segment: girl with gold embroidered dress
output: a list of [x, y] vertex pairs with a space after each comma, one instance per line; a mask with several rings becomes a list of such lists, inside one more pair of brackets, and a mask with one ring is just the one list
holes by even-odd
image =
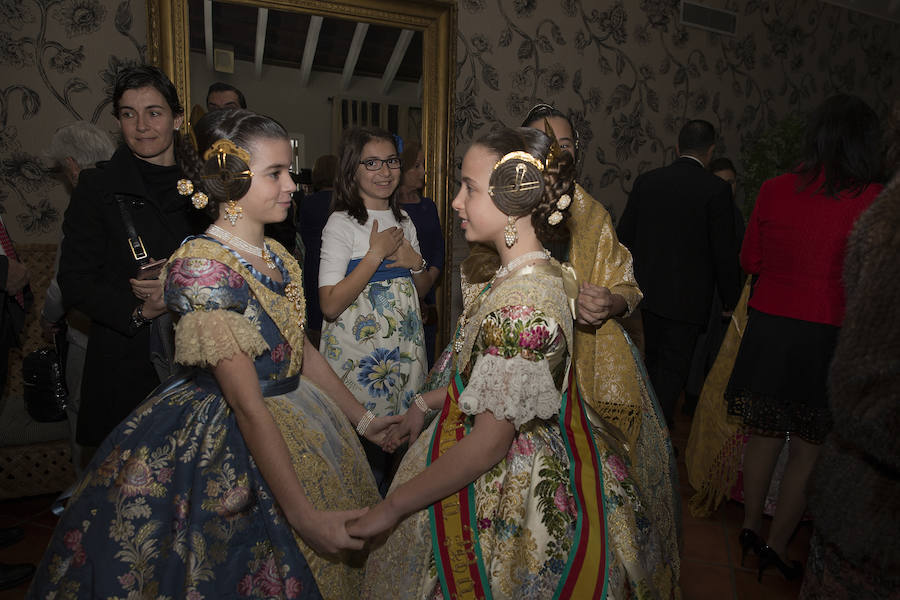
[[[501, 256], [501, 267], [477, 297], [468, 302], [458, 324], [453, 347], [453, 379], [449, 387], [417, 396], [402, 423], [391, 430], [387, 449], [413, 438], [386, 500], [347, 526], [351, 535], [379, 540], [367, 563], [362, 597], [379, 599], [490, 598], [674, 598], [678, 587], [665, 563], [671, 559], [644, 508], [618, 431], [606, 425], [580, 398], [571, 359], [574, 301], [578, 288], [571, 268], [550, 258], [543, 244], [565, 235], [574, 174], [572, 159], [539, 130], [522, 128], [495, 131], [476, 142], [467, 152], [462, 163], [462, 188], [453, 202], [468, 241], [494, 244]], [[439, 408], [440, 416], [416, 439], [428, 412]]]
[[177, 189], [199, 209], [206, 208], [216, 221], [203, 235], [187, 239], [170, 259], [163, 273], [167, 306], [180, 317], [175, 334], [177, 363], [195, 367], [193, 374], [165, 382], [104, 441], [60, 521], [29, 595], [34, 598], [129, 597], [180, 598], [358, 598], [362, 574], [361, 540], [348, 535], [346, 521], [361, 515], [379, 496], [351, 422], [373, 442], [382, 441], [384, 430], [399, 418], [370, 419], [304, 335], [304, 303], [299, 265], [276, 241], [263, 237], [263, 225], [285, 219], [294, 185], [290, 177], [291, 150], [286, 130], [274, 120], [241, 109], [212, 112], [196, 124], [195, 132], [202, 159], [189, 147]]

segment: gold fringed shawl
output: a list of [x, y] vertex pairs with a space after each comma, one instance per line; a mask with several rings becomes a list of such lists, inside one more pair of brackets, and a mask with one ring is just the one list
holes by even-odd
[[710, 516], [727, 496], [737, 480], [737, 473], [741, 463], [744, 440], [744, 428], [737, 420], [731, 421], [727, 415], [727, 405], [724, 395], [736, 358], [748, 317], [747, 306], [750, 290], [750, 279], [748, 278], [715, 361], [704, 383], [693, 420], [686, 450], [686, 466], [690, 483], [698, 491], [689, 501], [690, 513], [696, 517]]
[[[640, 431], [643, 400], [639, 374], [633, 360], [630, 348], [620, 324], [614, 319], [609, 319], [598, 328], [576, 327], [574, 353], [579, 387], [586, 401], [602, 417], [620, 429], [634, 449]], [[580, 281], [586, 281], [598, 286], [607, 287], [611, 293], [623, 295], [628, 307], [629, 315], [643, 297], [635, 279], [631, 254], [618, 240], [610, 215], [601, 204], [577, 184], [570, 222], [571, 237], [569, 259]]]
[[271, 290], [259, 281], [227, 248], [216, 242], [202, 238], [194, 238], [183, 244], [173, 253], [159, 277], [165, 279], [173, 262], [178, 259], [191, 258], [202, 258], [214, 260], [225, 265], [238, 274], [247, 282], [251, 292], [260, 304], [262, 308], [272, 319], [286, 340], [292, 346], [291, 361], [287, 374], [292, 375], [300, 372], [304, 345], [304, 329], [305, 307], [301, 286], [302, 276], [300, 267], [286, 249], [273, 239], [266, 238], [265, 242], [281, 259], [290, 277], [290, 281], [286, 287], [286, 294], [283, 296]]

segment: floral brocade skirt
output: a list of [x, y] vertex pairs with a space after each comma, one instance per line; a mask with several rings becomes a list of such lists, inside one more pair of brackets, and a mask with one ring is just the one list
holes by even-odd
[[338, 376], [360, 403], [377, 416], [404, 414], [424, 382], [427, 371], [427, 358], [418, 298], [411, 277], [399, 277], [387, 280], [368, 283], [358, 297], [336, 320], [323, 322], [320, 351]]
[[[363, 556], [348, 556], [344, 562], [326, 561], [315, 554], [295, 535], [248, 450], [231, 411], [221, 394], [188, 382], [152, 395], [114, 430], [99, 449], [58, 524], [28, 594], [28, 598], [207, 598], [267, 598], [338, 599], [358, 597], [362, 574]], [[294, 467], [312, 503], [319, 509], [340, 510], [373, 505], [379, 498], [356, 435], [344, 417], [318, 387], [303, 377], [295, 391], [265, 400], [288, 446]]]
[[[480, 548], [494, 600], [526, 600], [551, 598], [566, 564], [575, 529], [575, 502], [569, 491], [569, 461], [559, 427], [553, 422], [534, 419], [519, 430], [505, 459], [475, 481], [474, 491]], [[627, 460], [601, 435], [595, 436], [600, 453], [606, 508], [606, 533], [610, 551], [608, 555], [608, 598], [675, 598], [677, 583], [663, 557], [665, 547], [645, 514], [640, 492], [628, 472]], [[443, 598], [432, 547], [432, 530], [427, 509], [404, 518], [383, 545], [373, 550], [368, 559], [362, 598], [373, 600], [430, 600]], [[400, 465], [392, 487], [398, 487], [424, 470], [428, 448], [438, 421], [434, 421], [414, 442]]]

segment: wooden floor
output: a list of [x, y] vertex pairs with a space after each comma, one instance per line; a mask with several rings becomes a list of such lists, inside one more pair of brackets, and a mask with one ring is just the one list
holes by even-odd
[[[681, 579], [682, 596], [684, 600], [784, 600], [798, 598], [800, 581], [787, 582], [773, 568], [766, 572], [760, 584], [756, 580], [756, 558], [749, 555], [745, 566], [740, 566], [740, 553], [737, 540], [742, 520], [742, 505], [734, 502], [725, 503], [710, 519], [697, 519], [690, 516], [686, 506], [693, 490], [688, 483], [684, 465], [684, 452], [690, 427], [690, 419], [677, 411], [678, 416], [673, 436], [674, 443], [680, 450], [678, 462], [680, 479], [684, 538]], [[50, 511], [55, 496], [39, 496], [30, 498], [0, 502], [0, 527], [19, 525], [25, 529], [26, 539], [13, 546], [0, 549], [0, 562], [12, 563], [25, 562], [38, 563], [57, 520]], [[805, 563], [812, 524], [804, 523], [798, 529], [789, 547], [789, 557]], [[24, 597], [27, 584], [15, 589], [0, 592], [0, 600], [18, 600]]]

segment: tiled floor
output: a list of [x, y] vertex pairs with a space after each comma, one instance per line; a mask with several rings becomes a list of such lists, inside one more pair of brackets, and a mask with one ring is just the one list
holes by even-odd
[[[694, 492], [687, 481], [684, 463], [684, 451], [690, 427], [690, 420], [679, 414], [673, 439], [680, 450], [679, 463], [684, 534], [681, 580], [683, 600], [785, 600], [798, 598], [800, 581], [786, 582], [773, 568], [766, 572], [760, 584], [756, 580], [756, 561], [754, 556], [748, 555], [745, 567], [740, 567], [740, 554], [737, 540], [742, 520], [742, 505], [732, 502], [725, 503], [710, 520], [692, 518], [687, 508], [687, 501]], [[0, 502], [0, 527], [19, 525], [25, 529], [27, 539], [11, 547], [0, 549], [0, 562], [38, 562], [49, 539], [56, 519], [49, 510], [55, 496], [41, 496], [20, 500]], [[789, 557], [805, 562], [811, 528], [809, 522], [800, 526], [789, 548]], [[24, 597], [27, 585], [0, 593], [0, 600], [19, 600]]]

